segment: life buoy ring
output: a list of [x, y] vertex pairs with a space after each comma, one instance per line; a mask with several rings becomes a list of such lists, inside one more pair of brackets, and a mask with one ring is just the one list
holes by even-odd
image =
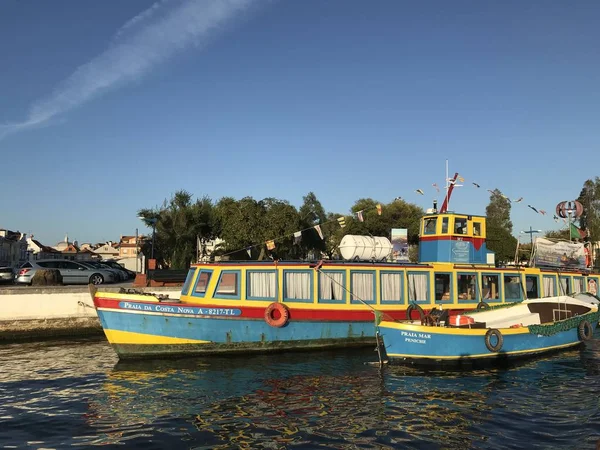
[[578, 330], [578, 336], [581, 341], [586, 341], [591, 339], [593, 334], [593, 329], [589, 321], [585, 320], [584, 320], [579, 323]]
[[477, 310], [483, 310], [488, 309], [491, 307], [486, 302], [482, 301], [480, 301], [477, 305]]
[[[502, 348], [503, 342], [503, 337], [500, 331], [496, 329], [490, 329], [486, 332], [485, 339], [485, 344], [488, 350], [492, 352], [498, 352]], [[493, 336], [495, 339], [497, 343], [493, 344], [492, 343]]]
[[273, 302], [267, 307], [265, 311], [264, 316], [266, 323], [273, 327], [279, 328], [284, 326], [288, 323], [289, 317], [289, 311], [288, 307], [281, 303], [277, 302]]
[[407, 320], [411, 320], [412, 322], [412, 316], [411, 318], [412, 313], [414, 310], [418, 311], [419, 315], [419, 319], [423, 322], [425, 317], [425, 314], [422, 308], [417, 304], [410, 304], [407, 309], [406, 312], [406, 316]]

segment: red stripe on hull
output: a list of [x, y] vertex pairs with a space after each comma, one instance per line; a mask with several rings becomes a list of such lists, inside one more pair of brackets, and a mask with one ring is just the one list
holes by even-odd
[[[320, 308], [308, 309], [296, 309], [291, 304], [286, 304], [290, 310], [290, 320], [309, 321], [329, 321], [358, 322], [374, 320], [374, 315], [373, 311], [369, 309], [359, 310], [336, 310]], [[250, 319], [264, 319], [265, 307], [237, 306], [193, 303], [183, 303], [163, 301], [159, 304], [166, 306], [183, 306], [207, 308], [234, 308], [242, 311], [241, 316], [230, 316], [226, 318], [229, 320]], [[97, 308], [103, 308], [121, 310], [125, 310], [124, 308], [120, 308], [119, 303], [125, 301], [143, 304], [156, 305], [156, 302], [145, 302], [137, 300], [109, 299], [105, 298], [95, 298], [94, 303]], [[403, 306], [399, 309], [381, 311], [384, 315], [384, 319], [401, 320], [406, 320], [406, 306]], [[453, 310], [453, 314], [459, 313], [459, 310]]]

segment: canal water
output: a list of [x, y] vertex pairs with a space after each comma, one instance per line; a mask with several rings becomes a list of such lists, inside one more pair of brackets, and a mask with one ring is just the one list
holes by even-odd
[[105, 340], [95, 339], [0, 345], [0, 448], [158, 448], [222, 449], [237, 448], [354, 449], [359, 448], [470, 449], [595, 449], [600, 437], [600, 341], [593, 341], [582, 348], [524, 362], [513, 367], [467, 371], [426, 371], [410, 367], [392, 366], [382, 369], [364, 362], [377, 360], [373, 349], [217, 358], [119, 362]]

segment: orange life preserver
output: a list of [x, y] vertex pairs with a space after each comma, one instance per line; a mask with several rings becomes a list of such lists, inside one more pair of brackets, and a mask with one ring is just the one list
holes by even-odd
[[475, 321], [473, 317], [465, 315], [456, 315], [454, 316], [450, 316], [449, 321], [451, 326], [457, 326], [470, 325], [474, 323], [475, 323]]
[[281, 328], [288, 323], [289, 317], [289, 311], [288, 307], [281, 303], [274, 302], [267, 307], [265, 311], [264, 316], [266, 323], [273, 327]]

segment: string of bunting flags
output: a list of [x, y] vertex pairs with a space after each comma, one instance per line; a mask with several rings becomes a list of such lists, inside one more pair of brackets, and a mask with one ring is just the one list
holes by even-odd
[[[321, 226], [330, 223], [337, 222], [341, 228], [346, 228], [346, 218], [342, 216], [332, 220], [318, 224], [295, 232], [291, 234], [284, 235], [274, 239], [268, 240], [264, 243], [257, 244], [246, 247], [245, 250], [251, 258], [251, 252], [253, 248], [265, 245], [270, 252], [276, 248], [276, 242], [289, 237], [294, 237], [294, 245], [299, 245], [302, 240], [302, 233], [306, 231], [314, 229], [322, 241], [324, 239], [324, 235]], [[378, 203], [374, 208], [370, 208], [357, 211], [354, 215], [359, 222], [364, 222], [364, 213], [371, 210], [376, 210], [378, 215], [382, 215], [382, 205]], [[223, 256], [229, 255], [237, 252], [243, 249], [239, 249], [223, 254]]]
[[[521, 196], [515, 199], [512, 199], [508, 196], [498, 189], [488, 189], [485, 190], [492, 194], [498, 194], [512, 204], [521, 204], [525, 198]], [[463, 176], [457, 175], [456, 180], [449, 178], [447, 180], [447, 185], [445, 189], [449, 188], [451, 184], [455, 187], [463, 187], [465, 184], [458, 184], [456, 182], [465, 183], [465, 179]], [[546, 210], [542, 209], [531, 204], [526, 204], [526, 206], [536, 213], [545, 216], [548, 214]], [[561, 219], [566, 225], [568, 222], [566, 217], [559, 218], [556, 214], [553, 214], [553, 220], [558, 223]], [[472, 181], [470, 185], [477, 189], [481, 189], [483, 187], [479, 183]], [[436, 194], [440, 192], [440, 188], [438, 184], [434, 182], [431, 186], [436, 190]], [[425, 195], [425, 191], [420, 188], [414, 190], [414, 192], [420, 195]], [[584, 231], [578, 229], [580, 233]], [[571, 226], [576, 228], [572, 223]]]

